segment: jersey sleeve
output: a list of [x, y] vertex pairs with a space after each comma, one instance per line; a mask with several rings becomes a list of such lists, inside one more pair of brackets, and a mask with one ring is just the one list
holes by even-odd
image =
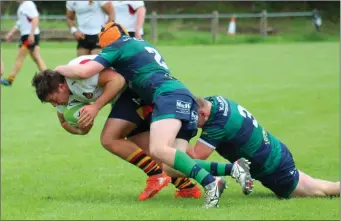
[[94, 58], [94, 62], [95, 61], [101, 64], [105, 67], [107, 68], [111, 66], [111, 65], [115, 60], [119, 58], [120, 54], [120, 50], [118, 48], [112, 47], [106, 47]]
[[144, 6], [144, 1], [132, 1], [128, 4], [135, 10], [137, 10], [139, 8]]
[[199, 141], [203, 143], [213, 149], [216, 149], [217, 145], [219, 145], [220, 141], [223, 139], [224, 135], [224, 129], [222, 128], [205, 128], [205, 126], [202, 130], [201, 136], [200, 136], [198, 141]]
[[25, 12], [28, 17], [30, 18], [34, 18], [39, 16], [39, 14], [35, 4], [32, 2], [28, 2], [26, 10], [26, 12]]
[[75, 11], [72, 5], [73, 5], [72, 2], [73, 1], [67, 1], [66, 4], [66, 9], [70, 11]]

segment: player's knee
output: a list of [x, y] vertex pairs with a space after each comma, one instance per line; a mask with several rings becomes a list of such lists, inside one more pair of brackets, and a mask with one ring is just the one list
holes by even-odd
[[150, 154], [152, 157], [161, 158], [162, 158], [162, 157], [164, 154], [164, 148], [160, 146], [156, 147], [151, 146], [150, 149]]
[[114, 141], [115, 141], [112, 137], [108, 136], [101, 136], [101, 143], [104, 148], [108, 150], [112, 151], [115, 146], [114, 143], [115, 145]]

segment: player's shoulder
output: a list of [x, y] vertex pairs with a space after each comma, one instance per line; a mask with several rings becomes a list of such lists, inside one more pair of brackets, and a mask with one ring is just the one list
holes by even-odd
[[32, 1], [24, 1], [22, 4], [22, 6], [26, 8], [26, 7], [30, 8], [28, 7], [36, 7], [35, 3]]
[[[121, 36], [121, 37], [104, 48], [102, 49], [105, 50], [110, 50], [119, 49], [123, 46], [127, 45], [131, 45], [132, 44], [137, 40], [139, 40], [133, 37], [128, 36], [130, 35], [125, 35]], [[143, 41], [142, 39], [139, 41]]]
[[89, 61], [94, 59], [97, 55], [84, 55], [77, 57], [71, 60], [68, 64], [68, 65], [79, 64], [83, 64]]

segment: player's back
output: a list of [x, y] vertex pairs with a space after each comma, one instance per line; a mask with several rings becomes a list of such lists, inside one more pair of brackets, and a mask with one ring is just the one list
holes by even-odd
[[170, 70], [160, 54], [153, 46], [144, 40], [124, 35], [116, 41], [105, 47], [95, 60], [101, 63], [111, 62], [111, 66], [121, 74], [122, 74], [127, 81], [129, 87], [133, 89], [141, 98], [149, 104], [158, 94], [170, 91], [178, 90], [181, 91], [186, 87], [181, 82], [170, 76]]
[[281, 154], [281, 147], [280, 141], [265, 130], [258, 122], [249, 111], [244, 108], [244, 107], [233, 101], [220, 96], [215, 96], [208, 98], [216, 108], [215, 114], [212, 119], [216, 119], [217, 121], [216, 125], [220, 124], [224, 132], [220, 144], [216, 147], [217, 152], [228, 159], [233, 162], [242, 157], [249, 159], [252, 165], [251, 170], [252, 175], [257, 177], [272, 171], [277, 167], [280, 162]]

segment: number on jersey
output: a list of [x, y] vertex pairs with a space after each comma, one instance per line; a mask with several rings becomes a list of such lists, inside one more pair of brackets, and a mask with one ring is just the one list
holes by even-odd
[[242, 117], [243, 116], [244, 118], [248, 118], [252, 120], [253, 124], [256, 128], [258, 127], [258, 123], [256, 119], [252, 116], [252, 114], [245, 109], [245, 108], [240, 105], [238, 105], [238, 110]]
[[145, 47], [145, 48], [149, 53], [154, 54], [155, 54], [154, 58], [159, 65], [168, 70], [168, 66], [166, 64], [163, 60], [161, 56], [156, 49], [155, 49], [151, 47]]

